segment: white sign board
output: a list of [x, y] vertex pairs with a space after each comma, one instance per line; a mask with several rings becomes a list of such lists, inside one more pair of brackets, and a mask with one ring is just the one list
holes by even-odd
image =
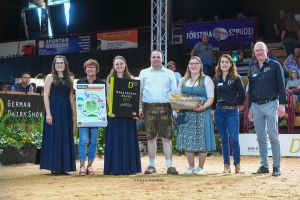
[[[281, 151], [281, 155], [283, 156], [296, 157], [300, 157], [300, 134], [279, 134], [279, 138]], [[240, 134], [240, 154], [243, 155], [259, 155], [259, 149], [256, 134]], [[268, 140], [268, 155], [272, 157], [271, 145], [269, 139]]]
[[10, 57], [28, 55], [33, 55], [35, 54], [34, 50], [35, 46], [35, 40], [25, 40], [27, 41], [10, 42], [4, 43], [0, 43], [0, 57]]
[[76, 89], [76, 98], [77, 120], [77, 126], [80, 127], [103, 127], [107, 126], [107, 117], [106, 100], [105, 85], [103, 84], [77, 84]]

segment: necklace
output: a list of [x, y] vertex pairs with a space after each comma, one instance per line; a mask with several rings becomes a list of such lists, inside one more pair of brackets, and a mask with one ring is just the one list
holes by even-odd
[[190, 77], [191, 82], [192, 81], [193, 82], [199, 79], [199, 75], [196, 79], [192, 79], [194, 78]]

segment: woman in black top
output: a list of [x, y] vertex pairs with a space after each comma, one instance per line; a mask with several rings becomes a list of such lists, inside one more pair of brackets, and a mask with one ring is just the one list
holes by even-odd
[[240, 172], [240, 157], [239, 134], [239, 110], [242, 109], [242, 105], [244, 101], [245, 91], [240, 77], [237, 73], [237, 68], [230, 55], [224, 53], [220, 58], [216, 67], [216, 74], [214, 79], [215, 89], [216, 108], [215, 113], [215, 119], [218, 131], [222, 141], [222, 151], [224, 163], [224, 173], [230, 173], [230, 160], [229, 139], [232, 146], [233, 157], [234, 161], [235, 168], [235, 172], [238, 173]]

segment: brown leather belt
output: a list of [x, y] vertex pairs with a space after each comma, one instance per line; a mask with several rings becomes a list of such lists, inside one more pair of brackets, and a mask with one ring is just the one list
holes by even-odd
[[217, 106], [223, 109], [232, 110], [237, 109], [237, 106]]

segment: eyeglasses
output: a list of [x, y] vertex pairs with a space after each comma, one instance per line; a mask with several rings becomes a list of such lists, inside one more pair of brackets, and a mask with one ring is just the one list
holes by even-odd
[[64, 62], [55, 62], [56, 65], [65, 64]]
[[190, 62], [189, 64], [190, 66], [195, 65], [199, 65], [201, 63], [199, 62]]
[[85, 68], [90, 69], [96, 69], [96, 67], [94, 66], [88, 66]]

